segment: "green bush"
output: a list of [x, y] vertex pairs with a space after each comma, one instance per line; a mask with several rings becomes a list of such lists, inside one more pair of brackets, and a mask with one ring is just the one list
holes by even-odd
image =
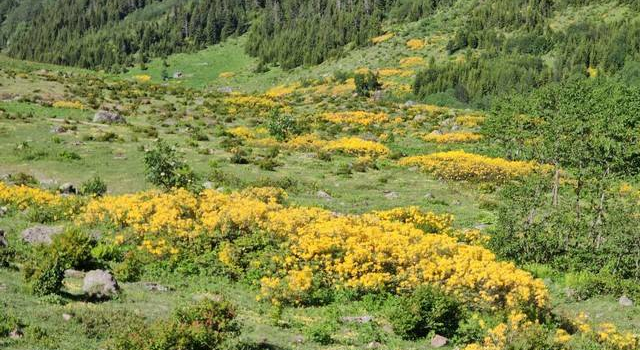
[[91, 267], [92, 261], [91, 251], [95, 244], [92, 238], [86, 233], [76, 228], [69, 228], [62, 233], [54, 236], [51, 244], [47, 246], [40, 246], [35, 249], [32, 257], [25, 267], [24, 272], [26, 279], [30, 284], [32, 292], [37, 295], [57, 294], [62, 286], [62, 282], [64, 278], [64, 270], [72, 268], [77, 268], [81, 269]]
[[334, 342], [332, 335], [337, 331], [337, 326], [335, 322], [325, 321], [323, 322], [313, 323], [305, 329], [305, 334], [308, 339], [319, 344], [324, 345], [328, 345]]
[[374, 73], [370, 71], [363, 74], [356, 74], [354, 78], [356, 89], [356, 94], [363, 96], [369, 96], [371, 92], [375, 91], [381, 88], [381, 84], [378, 80], [378, 75]]
[[464, 311], [461, 304], [453, 298], [445, 294], [438, 289], [428, 286], [421, 286], [415, 290], [412, 294], [398, 297], [392, 300], [388, 310], [388, 318], [393, 327], [395, 333], [405, 339], [415, 339], [427, 336], [431, 333], [435, 333], [446, 337], [450, 337], [454, 335], [458, 327], [460, 321], [463, 320]]
[[277, 110], [273, 110], [270, 115], [269, 119], [267, 123], [267, 128], [270, 134], [279, 141], [283, 141], [293, 136], [297, 135], [301, 133], [301, 128], [296, 119], [292, 115], [286, 114], [282, 114]]
[[114, 350], [210, 350], [219, 349], [224, 342], [237, 335], [239, 331], [239, 326], [235, 319], [235, 311], [232, 305], [227, 302], [205, 299], [195, 304], [177, 310], [169, 320], [161, 321], [150, 327], [138, 324], [129, 325], [125, 331], [114, 340], [113, 345]]
[[102, 196], [107, 193], [107, 186], [105, 182], [98, 176], [94, 176], [94, 177], [82, 183], [80, 189], [81, 189], [81, 193], [85, 195]]
[[197, 181], [197, 177], [190, 167], [179, 157], [175, 148], [160, 140], [154, 149], [147, 151], [144, 157], [145, 169], [147, 180], [155, 185], [167, 190], [174, 188], [190, 188], [194, 186]]
[[20, 321], [6, 310], [6, 307], [0, 305], [0, 338], [8, 336], [10, 332], [17, 328], [19, 328], [21, 325]]
[[2, 268], [9, 267], [15, 256], [15, 250], [11, 247], [1, 247], [0, 245], [0, 268]]

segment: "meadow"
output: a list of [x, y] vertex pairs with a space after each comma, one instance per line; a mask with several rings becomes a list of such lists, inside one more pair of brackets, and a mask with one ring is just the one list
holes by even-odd
[[[631, 220], [639, 215], [640, 194], [632, 169], [637, 166], [634, 134], [639, 90], [592, 78], [502, 100], [487, 111], [437, 93], [419, 99], [412, 88], [417, 72], [431, 64], [424, 57], [455, 62], [463, 55], [448, 55], [446, 23], [460, 24], [455, 14], [466, 9], [456, 7], [433, 20], [389, 25], [384, 34], [370, 39], [372, 44], [312, 67], [258, 71], [259, 61], [243, 52], [246, 36], [235, 37], [195, 53], [178, 53], [117, 74], [0, 58], [0, 286], [0, 349], [427, 349], [639, 349], [640, 301], [637, 230]], [[89, 271], [106, 270], [111, 278], [86, 289]], [[579, 95], [581, 103], [571, 104], [561, 97]]]

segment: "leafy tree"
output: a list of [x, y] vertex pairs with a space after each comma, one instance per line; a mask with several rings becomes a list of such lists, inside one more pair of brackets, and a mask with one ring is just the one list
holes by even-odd
[[190, 167], [178, 155], [176, 148], [161, 140], [157, 143], [155, 148], [146, 152], [144, 157], [144, 161], [146, 168], [146, 176], [148, 181], [167, 190], [174, 188], [194, 188], [197, 177]]

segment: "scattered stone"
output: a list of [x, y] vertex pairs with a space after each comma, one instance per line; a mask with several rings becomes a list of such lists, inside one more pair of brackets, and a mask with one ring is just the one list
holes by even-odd
[[439, 130], [434, 130], [429, 134], [432, 135], [443, 135], [443, 132]]
[[6, 284], [2, 283], [0, 283], [0, 291], [6, 291], [8, 288]]
[[373, 101], [378, 101], [382, 100], [383, 96], [384, 96], [384, 92], [381, 90], [377, 90], [373, 93], [372, 97]]
[[388, 199], [395, 199], [399, 197], [399, 194], [397, 192], [391, 191], [385, 191], [384, 193], [384, 197]]
[[8, 245], [8, 242], [5, 236], [5, 231], [2, 229], [0, 229], [0, 248], [9, 246]]
[[86, 274], [85, 272], [73, 269], [68, 269], [64, 271], [64, 277], [67, 278], [73, 278], [82, 279], [84, 278]]
[[82, 289], [88, 296], [96, 298], [108, 298], [117, 295], [119, 287], [113, 275], [107, 271], [103, 270], [91, 270], [85, 275]]
[[622, 306], [626, 307], [630, 307], [634, 305], [633, 301], [629, 298], [626, 296], [624, 295], [619, 298], [619, 304]]
[[62, 316], [63, 320], [66, 321], [70, 321], [73, 317], [72, 315], [67, 313], [63, 313]]
[[479, 225], [475, 225], [474, 228], [478, 230], [484, 230], [490, 226], [486, 224], [477, 224]]
[[376, 341], [371, 341], [373, 342], [368, 343], [366, 347], [368, 349], [376, 349], [381, 347], [382, 345], [382, 344]]
[[225, 299], [222, 295], [218, 294], [206, 293], [202, 293], [204, 294], [198, 294], [194, 295], [192, 299], [195, 301], [210, 300], [216, 302], [221, 302]]
[[52, 128], [50, 132], [55, 134], [59, 134], [64, 133], [67, 131], [67, 128], [61, 125], [57, 125], [53, 127]]
[[415, 105], [416, 103], [416, 102], [412, 100], [408, 100], [402, 105], [405, 107], [411, 107]]
[[65, 194], [69, 195], [73, 194], [77, 194], [77, 190], [72, 183], [64, 183], [59, 187], [59, 191], [61, 194]]
[[431, 339], [431, 347], [436, 348], [440, 348], [446, 345], [449, 340], [449, 339], [446, 338], [440, 335], [436, 334]]
[[155, 282], [143, 282], [142, 284], [144, 288], [148, 290], [148, 291], [163, 292], [167, 292], [171, 290], [170, 288]]
[[295, 344], [303, 344], [305, 340], [303, 336], [301, 335], [296, 335], [295, 337], [294, 335], [293, 342]]
[[320, 190], [318, 192], [317, 190], [316, 196], [319, 198], [327, 200], [331, 200], [333, 199], [331, 195], [324, 191]]
[[183, 77], [184, 76], [182, 72], [181, 71], [177, 71], [173, 73], [173, 78], [175, 79], [179, 79]]
[[578, 294], [576, 290], [572, 288], [568, 288], [568, 287], [564, 289], [565, 296], [569, 299], [574, 300], [578, 299]]
[[93, 120], [94, 123], [103, 123], [107, 124], [120, 123], [126, 123], [126, 121], [124, 117], [119, 114], [113, 112], [102, 110], [100, 110], [94, 115]]
[[24, 335], [23, 331], [19, 328], [16, 328], [9, 333], [9, 337], [14, 340], [22, 338]]
[[52, 226], [38, 225], [26, 229], [22, 231], [21, 236], [24, 241], [31, 244], [51, 244], [53, 236], [62, 232], [63, 228], [60, 226]]
[[362, 316], [348, 316], [342, 317], [341, 316], [340, 321], [344, 323], [355, 323], [364, 324], [373, 321], [373, 316], [368, 315], [364, 315]]
[[455, 200], [451, 203], [454, 205], [458, 206], [462, 204], [459, 200]]
[[203, 187], [206, 189], [212, 189], [214, 185], [213, 182], [209, 181], [207, 181], [203, 183]]
[[435, 197], [432, 193], [428, 193], [423, 196], [427, 199], [434, 199]]
[[232, 87], [226, 86], [222, 86], [224, 87], [220, 87], [216, 90], [219, 91], [217, 92], [229, 94], [233, 92], [233, 91]]

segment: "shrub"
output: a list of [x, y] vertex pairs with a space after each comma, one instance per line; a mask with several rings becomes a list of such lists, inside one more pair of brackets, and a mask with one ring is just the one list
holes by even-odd
[[301, 132], [301, 128], [294, 117], [288, 114], [280, 114], [278, 110], [273, 110], [270, 115], [269, 120], [267, 124], [267, 128], [270, 134], [279, 141], [283, 141], [288, 139], [292, 136], [299, 135]]
[[409, 295], [399, 297], [392, 302], [388, 312], [388, 317], [393, 327], [395, 333], [405, 339], [414, 339], [424, 337], [432, 333], [436, 333], [448, 337], [454, 335], [459, 323], [463, 318], [463, 310], [461, 304], [456, 300], [446, 295], [442, 291], [429, 286], [424, 286], [416, 288], [413, 293]]
[[0, 268], [7, 267], [9, 267], [15, 256], [15, 252], [13, 248], [11, 247], [1, 247], [0, 245]]
[[86, 181], [81, 184], [81, 193], [85, 195], [99, 196], [103, 196], [107, 191], [107, 186], [105, 182], [98, 176], [94, 176], [94, 177]]
[[178, 154], [175, 148], [159, 140], [154, 150], [148, 150], [144, 157], [146, 176], [150, 182], [167, 190], [173, 188], [186, 188], [196, 185], [197, 177], [190, 167], [183, 160], [179, 158]]
[[69, 228], [62, 233], [54, 236], [52, 242], [49, 246], [38, 246], [34, 252], [34, 256], [25, 267], [24, 273], [27, 280], [31, 285], [32, 292], [37, 295], [45, 295], [58, 293], [61, 287], [64, 276], [64, 270], [72, 268], [85, 268], [90, 266], [92, 262], [91, 251], [95, 244], [92, 238], [86, 233], [76, 228]]
[[312, 324], [305, 329], [305, 335], [312, 341], [322, 345], [328, 345], [333, 343], [332, 335], [336, 332], [337, 328], [335, 322], [324, 321]]
[[381, 85], [378, 79], [378, 75], [370, 71], [362, 74], [356, 74], [354, 78], [356, 89], [356, 94], [363, 96], [369, 96], [370, 92], [380, 89]]

